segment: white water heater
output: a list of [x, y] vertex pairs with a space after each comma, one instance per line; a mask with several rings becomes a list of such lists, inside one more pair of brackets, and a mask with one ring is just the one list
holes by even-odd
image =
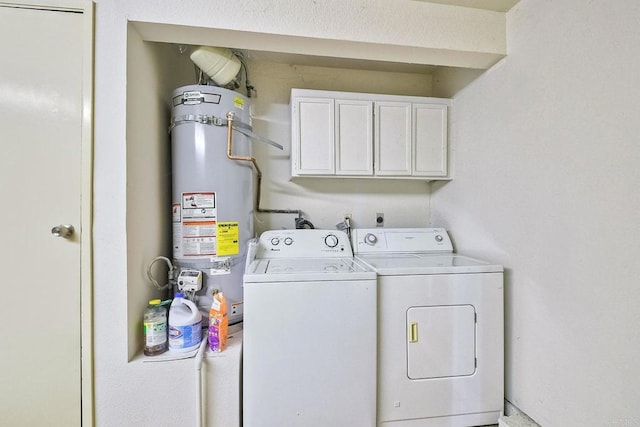
[[[251, 162], [229, 159], [228, 154], [228, 113], [233, 113], [233, 127], [251, 130], [250, 104], [248, 98], [236, 92], [215, 86], [191, 85], [175, 89], [172, 95], [171, 129], [172, 179], [173, 257], [180, 270], [197, 270], [203, 273], [203, 289], [198, 292], [198, 305], [201, 311], [208, 313], [212, 300], [212, 290], [217, 289], [224, 293], [229, 305], [229, 322], [234, 323], [242, 320], [243, 287], [242, 282], [248, 242], [253, 236], [253, 214], [254, 208], [253, 171]], [[249, 138], [240, 132], [233, 132], [233, 155], [251, 156], [251, 147]]]

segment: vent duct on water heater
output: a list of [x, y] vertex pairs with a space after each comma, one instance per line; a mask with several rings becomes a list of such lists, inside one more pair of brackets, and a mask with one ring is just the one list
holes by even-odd
[[225, 86], [234, 79], [240, 70], [241, 62], [230, 49], [226, 48], [202, 46], [193, 51], [190, 56], [190, 59], [219, 86]]

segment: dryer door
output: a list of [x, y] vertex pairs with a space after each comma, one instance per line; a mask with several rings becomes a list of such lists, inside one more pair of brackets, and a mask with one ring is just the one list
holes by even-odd
[[462, 376], [472, 375], [476, 368], [476, 315], [475, 307], [471, 305], [452, 305], [448, 306], [434, 306], [412, 307], [407, 310], [407, 376], [413, 380]]

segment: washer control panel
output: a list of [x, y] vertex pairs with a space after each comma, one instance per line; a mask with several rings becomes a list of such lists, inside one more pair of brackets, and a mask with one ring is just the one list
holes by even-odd
[[372, 228], [368, 229], [356, 229], [352, 230], [353, 251], [357, 254], [380, 253], [401, 253], [405, 252], [410, 253], [433, 252], [453, 252], [453, 246], [447, 231], [443, 228]]
[[293, 230], [271, 230], [263, 232], [259, 239], [256, 257], [261, 258], [294, 258], [323, 257], [352, 257], [353, 255], [348, 237], [344, 231], [336, 230], [302, 229], [297, 229]]

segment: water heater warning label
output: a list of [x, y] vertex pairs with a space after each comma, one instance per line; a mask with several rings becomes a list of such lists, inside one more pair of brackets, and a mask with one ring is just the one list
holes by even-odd
[[221, 222], [217, 224], [217, 255], [220, 256], [234, 255], [239, 254], [239, 222]]
[[194, 192], [190, 193], [182, 193], [180, 205], [174, 204], [172, 208], [174, 253], [174, 257], [208, 257], [217, 255], [217, 219], [216, 196], [215, 192]]

